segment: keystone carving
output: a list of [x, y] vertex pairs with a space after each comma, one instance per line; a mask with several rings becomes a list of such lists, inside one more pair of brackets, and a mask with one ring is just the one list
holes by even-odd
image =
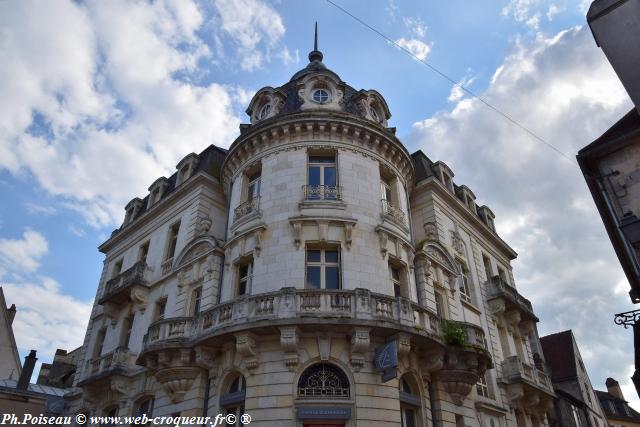
[[196, 237], [200, 236], [207, 235], [210, 229], [212, 224], [212, 220], [207, 216], [203, 217], [199, 217], [196, 222], [195, 231], [195, 235]]
[[284, 353], [284, 365], [291, 371], [295, 371], [295, 370], [299, 362], [298, 343], [299, 345], [299, 329], [295, 326], [291, 326], [287, 327], [280, 327], [280, 343]]
[[235, 335], [236, 341], [236, 349], [239, 354], [244, 358], [245, 366], [250, 370], [257, 368], [258, 364], [258, 355], [256, 350], [256, 346], [255, 339], [251, 333], [241, 333]]
[[423, 226], [425, 232], [425, 236], [427, 240], [436, 241], [438, 241], [438, 236], [436, 223], [434, 222], [425, 222]]
[[451, 231], [452, 246], [456, 253], [461, 254], [459, 255], [464, 255], [464, 243], [460, 234], [458, 231], [451, 230], [450, 233]]

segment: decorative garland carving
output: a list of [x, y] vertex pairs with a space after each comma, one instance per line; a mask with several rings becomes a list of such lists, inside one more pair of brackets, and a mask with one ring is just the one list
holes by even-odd
[[285, 327], [280, 327], [280, 343], [284, 353], [284, 365], [291, 371], [295, 371], [296, 368], [299, 362], [299, 351], [298, 347], [299, 341], [299, 329], [295, 326], [289, 326]]
[[245, 365], [247, 369], [252, 370], [258, 367], [258, 354], [256, 350], [256, 343], [253, 334], [246, 332], [244, 333], [240, 333], [235, 335], [236, 341], [236, 349], [239, 354], [244, 358]]

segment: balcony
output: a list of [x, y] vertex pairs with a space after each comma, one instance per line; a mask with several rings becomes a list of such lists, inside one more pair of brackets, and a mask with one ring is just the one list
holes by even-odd
[[78, 385], [83, 385], [97, 380], [112, 374], [123, 373], [132, 365], [133, 356], [127, 347], [119, 347], [114, 350], [99, 357], [88, 360], [84, 377], [82, 381], [80, 381]]
[[498, 372], [498, 381], [507, 385], [508, 395], [512, 405], [516, 407], [524, 407], [544, 414], [552, 405], [554, 396], [553, 387], [550, 379], [545, 372], [541, 371], [530, 365], [525, 363], [517, 356], [512, 356], [505, 359], [502, 363]]
[[507, 312], [512, 310], [516, 310], [521, 313], [523, 319], [536, 321], [537, 323], [538, 319], [534, 314], [531, 302], [518, 293], [518, 291], [507, 283], [499, 276], [492, 276], [487, 282], [487, 300], [500, 300], [504, 305], [504, 311]]
[[102, 305], [109, 303], [120, 304], [129, 300], [132, 288], [139, 286], [147, 287], [147, 281], [145, 278], [145, 272], [148, 267], [144, 262], [140, 261], [132, 267], [106, 282], [102, 296], [99, 300], [98, 303]]
[[[455, 329], [461, 329], [464, 333], [464, 343], [462, 344], [464, 347], [477, 348], [487, 350], [488, 348], [484, 331], [480, 326], [471, 323], [449, 320], [445, 322]], [[445, 336], [445, 341], [447, 338], [447, 325], [444, 326]]]
[[261, 213], [260, 210], [260, 195], [252, 199], [242, 203], [234, 209], [234, 216], [233, 220], [235, 224], [238, 220], [248, 220], [254, 217], [259, 217]]
[[317, 200], [338, 201], [342, 200], [342, 187], [338, 186], [312, 185], [303, 185], [303, 192], [304, 200], [314, 201]]
[[266, 325], [270, 327], [295, 323], [302, 325], [335, 324], [373, 326], [384, 328], [403, 330], [437, 340], [441, 335], [440, 322], [434, 313], [426, 308], [403, 298], [397, 298], [371, 293], [367, 289], [345, 290], [319, 290], [284, 288], [276, 292], [251, 296], [220, 304], [202, 313], [196, 318], [178, 318], [166, 319], [153, 323], [144, 339], [144, 350], [154, 347], [201, 340], [231, 331], [235, 332]]
[[382, 216], [383, 220], [389, 220], [399, 226], [403, 229], [408, 230], [407, 219], [405, 212], [398, 208], [394, 206], [388, 201], [385, 199], [381, 199], [382, 207]]

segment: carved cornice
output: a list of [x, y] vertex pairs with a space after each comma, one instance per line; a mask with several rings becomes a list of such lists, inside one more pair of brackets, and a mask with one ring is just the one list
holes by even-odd
[[252, 126], [250, 130], [236, 139], [230, 148], [222, 168], [225, 192], [232, 176], [242, 171], [244, 165], [256, 158], [272, 154], [296, 146], [315, 145], [321, 141], [338, 148], [354, 151], [376, 160], [383, 160], [391, 164], [398, 174], [408, 183], [412, 182], [414, 171], [410, 154], [398, 139], [390, 133], [382, 131], [379, 127], [367, 120], [358, 118], [352, 115], [339, 112], [318, 111], [284, 114], [279, 121], [267, 121]]

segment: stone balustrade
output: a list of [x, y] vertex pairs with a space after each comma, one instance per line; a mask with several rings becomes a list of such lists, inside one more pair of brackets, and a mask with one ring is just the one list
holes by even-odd
[[402, 210], [397, 207], [393, 206], [388, 200], [382, 199], [382, 217], [388, 219], [397, 224], [405, 228], [407, 227], [407, 219], [406, 214]]
[[102, 296], [99, 301], [100, 305], [108, 302], [121, 303], [129, 298], [129, 292], [131, 287], [137, 285], [147, 286], [148, 282], [145, 276], [148, 267], [145, 262], [139, 261], [130, 268], [111, 279], [106, 282]]
[[519, 356], [512, 356], [507, 358], [502, 362], [501, 366], [502, 380], [508, 384], [515, 384], [523, 382], [523, 381], [536, 386], [550, 392], [553, 390], [551, 382], [545, 372], [539, 370], [533, 366], [523, 362]]
[[527, 316], [537, 320], [536, 316], [534, 314], [531, 302], [526, 298], [519, 294], [517, 290], [504, 281], [500, 276], [492, 276], [487, 282], [487, 299], [504, 298], [509, 308], [513, 307], [527, 314]]
[[479, 326], [471, 323], [456, 321], [449, 321], [464, 329], [465, 333], [465, 345], [472, 347], [476, 347], [481, 348], [487, 350], [488, 348], [485, 336], [484, 330]]
[[260, 196], [258, 196], [239, 205], [234, 209], [234, 222], [244, 217], [251, 214], [258, 214], [260, 211]]
[[118, 348], [99, 357], [91, 359], [87, 362], [87, 368], [85, 372], [84, 379], [82, 382], [86, 382], [91, 377], [97, 376], [101, 374], [119, 369], [127, 369], [132, 364], [132, 355], [129, 349], [125, 347], [118, 347]]
[[354, 325], [375, 321], [377, 325], [384, 321], [409, 328], [429, 336], [437, 337], [441, 335], [440, 322], [435, 313], [424, 307], [403, 298], [396, 298], [373, 293], [365, 289], [347, 290], [326, 290], [284, 288], [276, 292], [243, 297], [217, 305], [193, 318], [185, 317], [164, 319], [153, 323], [144, 339], [145, 348], [156, 344], [182, 340], [200, 339], [213, 334], [218, 330], [230, 327], [251, 327], [251, 324], [265, 320], [276, 323], [281, 319], [285, 324], [288, 319], [296, 319], [297, 323], [331, 321], [336, 318], [353, 321]]

